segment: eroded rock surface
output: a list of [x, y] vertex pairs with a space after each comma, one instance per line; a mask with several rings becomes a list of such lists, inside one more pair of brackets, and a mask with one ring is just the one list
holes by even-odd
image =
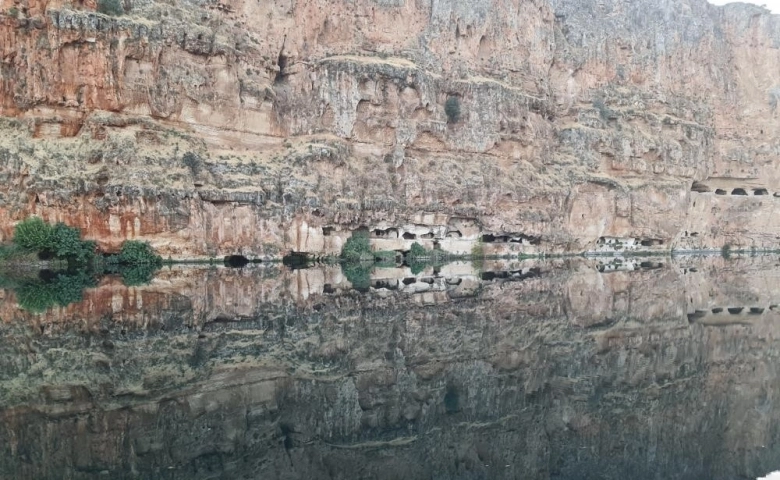
[[[124, 0], [125, 16], [108, 16], [95, 11], [97, 1], [1, 0], [0, 5], [0, 130], [0, 240], [8, 238], [15, 222], [31, 214], [75, 225], [110, 251], [128, 237], [149, 240], [163, 255], [177, 257], [236, 254], [273, 257], [287, 252], [336, 253], [355, 228], [399, 232], [401, 238], [387, 247], [409, 249], [408, 233], [427, 246], [467, 253], [480, 238], [507, 239], [486, 245], [489, 252], [620, 250], [640, 246], [660, 249], [776, 245], [780, 178], [774, 165], [778, 150], [778, 125], [780, 17], [746, 3], [715, 7], [701, 0], [667, 2], [614, 0], [346, 1], [186, 1]], [[459, 112], [444, 110], [448, 100], [457, 104]]]

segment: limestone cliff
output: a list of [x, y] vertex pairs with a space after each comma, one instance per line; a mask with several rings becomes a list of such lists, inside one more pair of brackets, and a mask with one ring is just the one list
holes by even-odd
[[[716, 248], [726, 244], [761, 247], [777, 246], [780, 176], [774, 162], [780, 150], [777, 105], [780, 94], [780, 17], [744, 3], [719, 8], [700, 0], [279, 0], [259, 2], [244, 0], [123, 0], [124, 16], [99, 14], [94, 0], [1, 0], [0, 11], [0, 240], [8, 238], [15, 222], [31, 214], [76, 225], [109, 250], [126, 238], [148, 239], [163, 255], [178, 257], [240, 253], [249, 256], [275, 256], [288, 251], [335, 253], [355, 228], [368, 228], [377, 247], [404, 250], [414, 241], [467, 253], [478, 239], [495, 252], [583, 251], [634, 248]], [[444, 110], [449, 100], [460, 112]]]

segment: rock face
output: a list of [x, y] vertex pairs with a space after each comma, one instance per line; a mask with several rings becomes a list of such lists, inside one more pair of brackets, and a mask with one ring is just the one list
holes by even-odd
[[164, 255], [179, 257], [232, 254], [273, 257], [286, 252], [336, 253], [355, 229], [366, 228], [391, 249], [407, 250], [413, 241], [466, 253], [481, 239], [489, 252], [567, 252], [635, 248], [771, 247], [777, 245], [780, 179], [774, 160], [780, 151], [777, 104], [780, 97], [780, 17], [744, 3], [715, 8], [702, 0], [422, 0], [186, 1], [123, 0], [124, 16], [102, 15], [93, 0], [1, 0], [0, 5], [0, 240], [8, 238], [16, 221], [32, 214], [74, 225], [110, 251], [127, 238], [147, 239]]
[[774, 259], [626, 264], [611, 269], [581, 261], [500, 267], [527, 271], [524, 277], [487, 271], [479, 280], [464, 266], [440, 274], [449, 282], [437, 293], [389, 288], [390, 271], [375, 271], [374, 280], [388, 282], [362, 293], [345, 288], [337, 270], [194, 270], [161, 273], [150, 286], [126, 288], [111, 280], [88, 292], [83, 303], [33, 316], [15, 310], [10, 296], [4, 297], [0, 337], [0, 471], [6, 478], [158, 478], [181, 479], [234, 478], [363, 478], [700, 479], [756, 478], [778, 467], [780, 419], [778, 373], [780, 298], [774, 286]]

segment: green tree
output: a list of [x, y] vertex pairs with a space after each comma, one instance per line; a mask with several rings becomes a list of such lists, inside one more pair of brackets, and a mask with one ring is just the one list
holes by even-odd
[[162, 265], [162, 258], [156, 254], [152, 247], [146, 242], [128, 240], [123, 243], [118, 259], [121, 264], [130, 265]]
[[52, 226], [46, 223], [39, 217], [31, 217], [21, 222], [16, 225], [14, 233], [14, 242], [21, 247], [27, 249], [41, 251], [52, 249], [53, 234], [53, 230]]
[[346, 241], [342, 249], [341, 257], [345, 260], [354, 262], [367, 261], [374, 261], [369, 239], [368, 232], [361, 230], [353, 232], [352, 236]]

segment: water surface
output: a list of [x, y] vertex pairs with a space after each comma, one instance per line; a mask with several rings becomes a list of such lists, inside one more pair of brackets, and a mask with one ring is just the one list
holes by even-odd
[[0, 291], [0, 478], [287, 479], [516, 479], [754, 479], [780, 468], [780, 364], [780, 267], [775, 257], [634, 260], [616, 264], [580, 259], [545, 262], [488, 262], [478, 268], [464, 262], [418, 272], [394, 268], [372, 270], [369, 285], [355, 291], [339, 266], [292, 270], [280, 266], [163, 269], [149, 285], [127, 287], [118, 277], [105, 277], [76, 303], [36, 313], [19, 308], [14, 289]]

